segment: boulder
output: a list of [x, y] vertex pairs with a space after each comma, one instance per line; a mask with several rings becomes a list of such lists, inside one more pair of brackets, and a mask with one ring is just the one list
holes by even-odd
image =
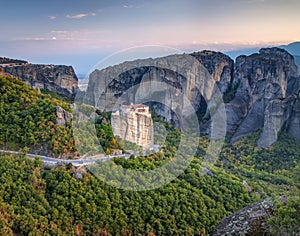
[[216, 227], [213, 231], [211, 235], [214, 236], [220, 236], [243, 235], [269, 235], [269, 227], [267, 223], [270, 216], [275, 210], [273, 201], [270, 198], [261, 202], [255, 203], [248, 206], [229, 216], [221, 221]]
[[73, 117], [72, 113], [71, 113], [67, 111], [61, 107], [60, 106], [56, 106], [56, 122], [57, 124], [62, 126], [66, 126], [67, 123], [71, 121]]

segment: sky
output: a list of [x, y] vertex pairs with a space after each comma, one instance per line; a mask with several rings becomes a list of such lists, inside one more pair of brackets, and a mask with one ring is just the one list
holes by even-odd
[[24, 59], [34, 63], [59, 64], [73, 65], [77, 73], [85, 73], [99, 61], [113, 53], [133, 47], [148, 45], [165, 46], [187, 52], [209, 49], [223, 51], [227, 51], [245, 47], [287, 44], [296, 41], [300, 41], [300, 0], [148, 0], [53, 0], [49, 1], [41, 0], [1, 0], [0, 17], [1, 23], [0, 46], [0, 56]]

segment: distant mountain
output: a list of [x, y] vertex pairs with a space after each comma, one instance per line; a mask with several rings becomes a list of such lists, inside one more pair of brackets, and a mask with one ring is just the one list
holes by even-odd
[[[288, 52], [294, 56], [295, 62], [295, 63], [299, 69], [299, 76], [300, 74], [300, 42], [294, 42], [287, 45], [280, 45], [276, 47], [278, 47], [284, 49]], [[258, 53], [260, 49], [259, 47], [255, 47], [251, 48], [246, 48], [237, 50], [229, 51], [225, 52], [225, 54], [229, 55], [231, 58], [235, 60], [238, 56], [242, 55], [246, 55], [246, 56], [250, 55], [254, 53]], [[275, 46], [277, 45], [273, 45]]]
[[284, 49], [288, 51], [291, 54], [296, 56], [300, 56], [300, 42], [294, 42], [287, 45], [285, 45], [279, 46], [279, 47]]
[[248, 56], [254, 53], [258, 53], [260, 49], [260, 47], [254, 47], [252, 48], [247, 48], [236, 50], [224, 52], [226, 54], [232, 58], [234, 60], [238, 57], [242, 55], [244, 55]]

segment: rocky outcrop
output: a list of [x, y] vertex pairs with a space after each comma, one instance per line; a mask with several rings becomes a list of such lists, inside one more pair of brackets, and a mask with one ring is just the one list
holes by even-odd
[[[185, 110], [185, 104], [184, 99], [191, 101], [194, 111], [198, 113], [201, 109], [203, 104], [203, 98], [209, 102], [217, 88], [226, 99], [225, 109], [227, 120], [227, 130], [234, 133], [231, 140], [233, 142], [261, 128], [262, 132], [257, 144], [264, 148], [268, 147], [276, 141], [279, 131], [283, 128], [298, 140], [300, 139], [299, 108], [300, 80], [297, 67], [294, 61], [294, 57], [284, 50], [277, 48], [265, 48], [252, 55], [237, 57], [235, 65], [229, 57], [221, 53], [209, 51], [195, 52], [187, 59], [187, 55], [177, 55], [154, 59], [139, 60], [128, 62], [101, 70], [96, 70], [91, 74], [87, 91], [83, 97], [84, 102], [109, 111], [113, 110], [116, 104], [144, 103], [147, 98], [150, 106], [155, 109], [156, 113], [175, 125], [181, 122], [175, 114]], [[209, 122], [211, 116], [207, 108], [201, 127], [202, 131], [210, 133], [211, 126]], [[167, 93], [165, 87], [158, 84], [168, 84], [176, 89]]]
[[114, 135], [120, 137], [124, 140], [126, 140], [136, 144], [142, 147], [146, 150], [152, 149], [154, 144], [153, 123], [149, 109], [149, 107], [142, 104], [133, 104], [129, 105], [123, 105], [116, 111], [112, 113], [112, 126]]
[[56, 106], [56, 124], [64, 126], [69, 122], [71, 121], [73, 117], [72, 113], [71, 113], [67, 111], [61, 107], [60, 106]]
[[220, 222], [213, 231], [211, 235], [214, 236], [221, 236], [242, 235], [270, 235], [269, 228], [267, 222], [270, 217], [275, 210], [273, 201], [270, 198], [261, 202], [255, 203], [248, 206], [229, 216]]
[[290, 81], [298, 81], [298, 72], [293, 56], [282, 49], [276, 48], [269, 48], [265, 49], [261, 49], [259, 53], [248, 56], [241, 56], [237, 58], [235, 66], [234, 83], [239, 85], [234, 99], [227, 105], [231, 107], [235, 114], [236, 122], [240, 121], [241, 123], [230, 141], [234, 142], [240, 138], [255, 131], [258, 128], [263, 128], [262, 135], [258, 141], [258, 145], [265, 148], [271, 145], [277, 140], [277, 136], [282, 127], [290, 118], [293, 105], [295, 101], [295, 91], [291, 88]]
[[11, 75], [5, 72], [4, 72], [3, 68], [0, 67], [0, 75], [1, 77], [5, 77], [10, 76], [11, 78]]
[[[90, 74], [89, 83], [86, 94], [80, 97], [84, 102], [96, 106], [102, 110], [110, 111], [114, 109], [114, 106], [119, 104], [142, 103], [149, 105], [155, 112], [167, 121], [172, 123], [179, 128], [180, 124], [180, 114], [187, 116], [197, 113], [207, 101], [211, 101], [213, 95], [221, 99], [222, 93], [216, 91], [220, 84], [224, 91], [227, 89], [227, 85], [232, 79], [231, 74], [232, 60], [222, 53], [206, 52], [194, 54], [195, 56], [185, 54], [181, 55], [172, 55], [167, 57], [152, 59], [153, 58], [127, 62], [100, 70], [96, 70]], [[198, 62], [200, 59], [209, 68], [214, 75], [210, 74], [203, 64]], [[220, 61], [219, 66], [209, 67], [216, 61]], [[207, 133], [211, 132], [205, 128], [210, 126], [208, 125], [202, 129]], [[227, 59], [226, 63], [221, 63], [223, 57]], [[219, 134], [223, 132], [221, 125]], [[223, 79], [217, 78], [219, 74]], [[174, 88], [169, 90], [168, 86]], [[191, 104], [186, 104], [188, 100]], [[212, 102], [212, 106], [217, 105]]]
[[4, 57], [0, 57], [0, 65], [4, 65], [3, 66], [7, 65], [11, 66], [15, 65], [19, 65], [28, 64], [28, 62], [24, 60], [14, 59]]
[[265, 148], [270, 146], [277, 141], [279, 131], [280, 131], [286, 121], [290, 118], [292, 108], [293, 100], [295, 100], [291, 97], [287, 98], [289, 99], [280, 100], [278, 99], [270, 101], [268, 105], [266, 107], [264, 111], [264, 117], [263, 123], [264, 121], [263, 129], [262, 133], [257, 143], [258, 145], [259, 146]]
[[300, 142], [300, 100], [299, 95], [296, 101], [293, 106], [290, 118], [287, 124], [287, 132], [292, 136], [298, 141]]
[[[194, 57], [185, 55], [175, 55], [162, 58], [138, 60], [130, 62], [126, 62], [119, 65], [100, 70], [96, 70], [91, 73], [86, 95], [82, 98], [84, 102], [98, 107], [102, 110], [111, 111], [116, 104], [128, 104], [132, 103], [136, 104], [149, 102], [149, 106], [154, 106], [155, 111], [167, 121], [175, 124], [179, 123], [176, 113], [181, 113], [183, 110], [187, 116], [199, 108], [203, 96], [208, 101], [212, 96], [216, 83], [208, 72]], [[190, 109], [190, 111], [185, 110], [188, 106], [185, 100], [191, 101], [194, 110]]]
[[78, 79], [75, 73], [73, 68], [71, 66], [55, 65], [43, 65], [31, 64], [25, 61], [13, 60], [9, 60], [6, 58], [2, 58], [0, 65], [3, 71], [15, 77], [19, 78], [33, 88], [38, 89], [46, 89], [70, 97], [74, 97], [78, 89]]
[[219, 52], [205, 50], [200, 52], [195, 52], [190, 55], [194, 56], [200, 63], [202, 63], [204, 66], [212, 76], [215, 81], [216, 81], [219, 88], [223, 95], [226, 92], [233, 80], [234, 62], [231, 58], [224, 54]]

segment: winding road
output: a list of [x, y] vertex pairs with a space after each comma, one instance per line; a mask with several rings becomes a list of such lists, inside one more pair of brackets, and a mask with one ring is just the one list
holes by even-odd
[[[110, 160], [114, 158], [119, 158], [124, 157], [127, 159], [129, 158], [129, 154], [117, 155], [111, 155], [102, 157], [94, 158], [85, 158], [70, 160], [54, 158], [40, 155], [32, 154], [27, 154], [28, 157], [32, 159], [36, 158], [37, 157], [41, 159], [42, 163], [49, 165], [53, 165], [55, 166], [63, 164], [70, 164], [70, 163], [74, 166], [83, 166], [96, 164], [97, 161], [102, 161], [104, 162]], [[19, 154], [19, 152], [13, 151], [4, 150], [0, 150], [0, 152], [4, 153], [13, 154]]]

